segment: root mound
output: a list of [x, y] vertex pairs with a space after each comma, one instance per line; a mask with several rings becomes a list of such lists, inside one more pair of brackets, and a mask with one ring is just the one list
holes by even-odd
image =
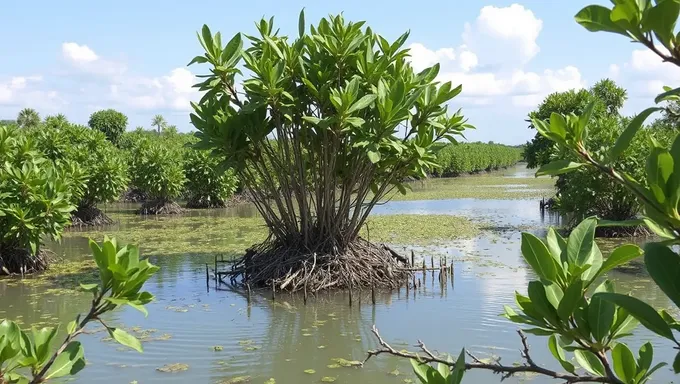
[[397, 254], [387, 246], [374, 244], [358, 237], [342, 251], [317, 252], [298, 245], [283, 244], [272, 241], [267, 241], [248, 250], [245, 255], [234, 264], [228, 275], [234, 285], [244, 285], [248, 284], [252, 287], [269, 287], [274, 286], [276, 290], [296, 291], [303, 290], [314, 292], [329, 288], [340, 289], [360, 289], [365, 286], [386, 289], [397, 288], [407, 282], [411, 275], [407, 259]]
[[166, 200], [157, 200], [145, 202], [137, 212], [138, 214], [145, 215], [156, 215], [175, 214], [179, 214], [184, 211], [178, 204], [172, 201]]
[[33, 256], [30, 251], [25, 249], [11, 248], [2, 248], [0, 251], [0, 275], [22, 274], [28, 274], [43, 271], [47, 269], [53, 255], [47, 251], [42, 249], [38, 251], [37, 255]]
[[79, 207], [76, 211], [71, 214], [71, 227], [97, 226], [101, 226], [113, 224], [115, 222], [110, 218], [102, 211], [96, 207]]

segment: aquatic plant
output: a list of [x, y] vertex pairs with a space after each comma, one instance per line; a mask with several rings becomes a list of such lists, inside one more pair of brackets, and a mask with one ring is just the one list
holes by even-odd
[[0, 274], [27, 273], [46, 269], [48, 263], [46, 251], [41, 248], [43, 237], [59, 239], [66, 225], [70, 224], [70, 214], [75, 208], [73, 202], [78, 200], [82, 193], [84, 186], [82, 170], [74, 162], [53, 163], [37, 150], [34, 141], [20, 130], [0, 126], [0, 163], [3, 169], [0, 173]]
[[[549, 120], [534, 119], [532, 123], [545, 138], [557, 144], [560, 151], [568, 152], [571, 156], [552, 161], [539, 169], [537, 174], [559, 175], [585, 168], [601, 173], [632, 192], [642, 205], [642, 219], [625, 222], [605, 222], [593, 217], [585, 219], [573, 230], [568, 239], [563, 239], [552, 229], [544, 241], [529, 233], [522, 234], [522, 255], [538, 278], [528, 284], [528, 297], [517, 293], [516, 300], [519, 311], [506, 306], [504, 315], [510, 320], [528, 327], [524, 332], [547, 337], [549, 350], [566, 373], [540, 367], [532, 358], [526, 338], [521, 331], [523, 365], [504, 366], [497, 362], [485, 363], [463, 349], [456, 360], [433, 354], [422, 342], [420, 354], [395, 350], [373, 330], [381, 345], [379, 349], [370, 353], [368, 357], [383, 353], [414, 359], [414, 370], [422, 383], [460, 383], [466, 369], [484, 369], [500, 374], [505, 378], [521, 372], [530, 372], [566, 382], [633, 383], [647, 383], [655, 371], [666, 365], [665, 361], [653, 365], [654, 357], [651, 341], [640, 346], [637, 358], [623, 340], [639, 323], [661, 338], [654, 343], [667, 342], [680, 350], [677, 334], [680, 330], [680, 322], [664, 309], [658, 311], [642, 300], [616, 292], [609, 280], [599, 281], [610, 269], [644, 254], [644, 262], [649, 275], [676, 307], [680, 307], [680, 256], [675, 245], [680, 244], [680, 136], [676, 133], [671, 145], [664, 145], [650, 137], [653, 147], [647, 155], [645, 171], [639, 178], [621, 170], [618, 160], [631, 146], [637, 135], [644, 134], [643, 123], [652, 114], [664, 108], [650, 107], [632, 119], [603, 154], [589, 149], [589, 134], [594, 116], [595, 103], [589, 103], [581, 115], [552, 113]], [[591, 31], [604, 31], [623, 35], [649, 48], [665, 62], [680, 66], [680, 36], [674, 33], [680, 10], [680, 2], [668, 0], [654, 2], [630, 0], [615, 1], [612, 9], [598, 5], [585, 6], [576, 16], [576, 21]], [[605, 260], [594, 241], [597, 226], [645, 224], [660, 240], [646, 243], [643, 250], [632, 244], [620, 246]], [[680, 88], [664, 87], [665, 92], [656, 97], [655, 103], [680, 101]], [[680, 374], [680, 352], [672, 362], [673, 371]], [[439, 363], [437, 370], [428, 363]], [[572, 352], [576, 363], [567, 357]]]
[[[219, 33], [213, 34], [205, 25], [198, 37], [206, 53], [195, 58], [189, 63], [208, 63], [211, 71], [197, 87], [205, 93], [199, 103], [194, 103], [191, 119], [200, 140], [198, 147], [212, 150], [224, 158], [224, 165], [233, 167], [264, 219], [271, 233], [270, 239], [252, 248], [233, 268], [234, 281], [289, 290], [335, 288], [365, 285], [396, 286], [407, 274], [399, 265], [403, 262], [386, 249], [359, 238], [359, 233], [373, 207], [392, 190], [406, 191], [405, 180], [409, 177], [424, 177], [436, 165], [435, 142], [452, 139], [470, 126], [461, 114], [447, 115], [447, 105], [463, 88], [435, 82], [439, 64], [415, 73], [408, 61], [408, 49], [403, 48], [408, 32], [392, 43], [365, 26], [365, 22], [349, 23], [341, 16], [331, 16], [308, 28], [302, 11], [299, 19], [299, 36], [293, 40], [278, 34], [272, 19], [257, 22], [259, 37], [248, 36], [252, 46], [243, 50], [242, 34], [236, 34], [224, 47]], [[240, 72], [241, 59], [247, 72], [242, 91], [237, 91], [234, 76]]]
[[138, 310], [146, 315], [145, 305], [154, 299], [153, 294], [141, 290], [144, 284], [159, 268], [140, 258], [138, 247], [129, 245], [122, 246], [113, 239], [107, 239], [100, 245], [90, 240], [90, 247], [99, 270], [100, 280], [99, 284], [81, 284], [81, 289], [92, 294], [92, 304], [87, 314], [80, 314], [66, 326], [66, 336], [56, 349], [51, 348], [59, 328], [33, 328], [30, 332], [21, 330], [15, 322], [8, 320], [0, 321], [0, 384], [20, 383], [29, 384], [43, 383], [61, 377], [75, 375], [86, 366], [83, 347], [76, 339], [89, 323], [98, 322], [106, 329], [112, 339], [123, 345], [141, 352], [142, 348], [139, 340], [121, 328], [109, 326], [101, 316], [122, 306], [129, 306]]

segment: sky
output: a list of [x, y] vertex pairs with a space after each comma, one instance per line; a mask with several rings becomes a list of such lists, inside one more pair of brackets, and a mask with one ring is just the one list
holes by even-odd
[[392, 1], [230, 1], [120, 0], [115, 2], [42, 0], [29, 2], [9, 1], [1, 3], [0, 44], [0, 119], [14, 119], [21, 108], [35, 108], [42, 116], [63, 113], [73, 122], [86, 124], [90, 114], [98, 109], [114, 108], [129, 116], [128, 130], [140, 126], [149, 128], [153, 115], [161, 114], [181, 131], [190, 131], [190, 101], [200, 98], [192, 86], [207, 68], [186, 65], [194, 56], [203, 53], [195, 35], [204, 23], [223, 34], [223, 42], [236, 33], [256, 34], [255, 21], [273, 16], [284, 35], [297, 36], [298, 12], [304, 7], [307, 23], [316, 22], [323, 16], [342, 12], [348, 20], [364, 20], [376, 32], [392, 41], [409, 29], [410, 59], [415, 69], [421, 69], [439, 62], [442, 68], [438, 79], [464, 85], [462, 93], [449, 104], [453, 112], [459, 108], [476, 129], [465, 134], [469, 140], [519, 144], [531, 139], [535, 132], [527, 128], [526, 116], [548, 93], [589, 87], [602, 78], [611, 78], [628, 90], [629, 98], [622, 111], [629, 116], [653, 104], [653, 96], [662, 91], [662, 86], [680, 84], [680, 69], [660, 60], [640, 45], [613, 34], [588, 32], [574, 21], [573, 15], [588, 4], [610, 5], [606, 0], [551, 0], [497, 1], [459, 0], [406, 2]]

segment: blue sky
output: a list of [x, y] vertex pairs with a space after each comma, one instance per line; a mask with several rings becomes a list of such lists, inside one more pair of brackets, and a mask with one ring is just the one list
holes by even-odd
[[153, 115], [160, 113], [184, 132], [192, 129], [188, 117], [190, 100], [197, 100], [197, 94], [190, 88], [202, 68], [185, 66], [191, 58], [202, 52], [194, 34], [204, 23], [228, 36], [238, 32], [255, 33], [254, 22], [264, 16], [273, 16], [284, 33], [296, 35], [298, 11], [304, 6], [308, 23], [331, 13], [344, 12], [346, 19], [366, 21], [377, 32], [392, 40], [409, 29], [414, 68], [441, 62], [440, 79], [463, 84], [463, 93], [452, 102], [453, 109], [461, 108], [477, 130], [467, 133], [468, 139], [518, 144], [530, 139], [534, 132], [526, 128], [525, 115], [550, 92], [589, 86], [604, 77], [611, 77], [629, 90], [629, 99], [623, 111], [630, 114], [652, 104], [652, 98], [664, 84], [678, 85], [680, 73], [669, 64], [663, 64], [642, 48], [617, 35], [588, 32], [573, 21], [573, 15], [586, 4], [609, 2], [573, 0], [493, 1], [460, 0], [411, 2], [381, 1], [308, 2], [290, 1], [199, 1], [121, 1], [114, 2], [76, 1], [5, 2], [0, 8], [4, 17], [0, 29], [0, 113], [0, 119], [13, 118], [22, 107], [33, 107], [44, 115], [63, 113], [72, 121], [85, 124], [92, 111], [105, 108], [116, 108], [129, 116], [129, 129], [139, 126], [149, 127]]

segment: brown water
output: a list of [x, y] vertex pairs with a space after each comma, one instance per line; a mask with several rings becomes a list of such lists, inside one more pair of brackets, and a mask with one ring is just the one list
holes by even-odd
[[[500, 356], [506, 365], [520, 360], [517, 326], [498, 316], [504, 304], [513, 305], [513, 291], [524, 292], [531, 277], [519, 253], [520, 229], [542, 233], [553, 218], [540, 217], [536, 200], [458, 200], [392, 202], [377, 208], [375, 214], [413, 213], [461, 215], [483, 223], [481, 235], [433, 247], [412, 247], [407, 244], [394, 245], [416, 250], [418, 257], [445, 256], [455, 264], [454, 278], [443, 288], [429, 275], [419, 289], [379, 294], [376, 307], [371, 305], [368, 292], [350, 308], [346, 293], [326, 294], [311, 298], [306, 307], [299, 296], [279, 295], [274, 303], [267, 293], [256, 295], [250, 307], [241, 293], [215, 287], [213, 281], [206, 290], [205, 263], [213, 263], [215, 252], [230, 254], [255, 240], [256, 224], [243, 219], [256, 214], [252, 207], [245, 206], [222, 210], [200, 211], [176, 218], [141, 219], [130, 214], [130, 206], [110, 210], [122, 223], [106, 232], [140, 242], [162, 270], [146, 286], [158, 299], [150, 305], [148, 318], [133, 310], [121, 310], [111, 315], [109, 323], [122, 324], [146, 339], [143, 354], [123, 349], [105, 339], [106, 333], [98, 332], [82, 336], [89, 365], [76, 379], [75, 383], [228, 383], [234, 378], [249, 376], [252, 383], [263, 383], [272, 377], [279, 383], [318, 383], [325, 377], [334, 377], [337, 383], [404, 383], [414, 379], [408, 362], [388, 357], [373, 358], [362, 368], [329, 368], [335, 358], [363, 361], [367, 350], [376, 346], [370, 331], [373, 324], [377, 325], [384, 338], [399, 348], [410, 348], [421, 338], [432, 350], [456, 352], [464, 346], [482, 357]], [[47, 284], [23, 283], [16, 280], [0, 280], [0, 316], [18, 319], [26, 325], [66, 322], [89, 305], [87, 296], [56, 288], [65, 282], [56, 278]], [[633, 271], [614, 271], [610, 275], [621, 292], [632, 291], [657, 308], [668, 308], [670, 303], [645, 274]], [[70, 259], [87, 258], [88, 251], [85, 237], [71, 233], [56, 250]], [[534, 359], [546, 366], [559, 369], [548, 352], [546, 338], [529, 337]], [[489, 373], [469, 372], [464, 382], [498, 382], [499, 378]], [[644, 339], [660, 340], [639, 328], [629, 342], [636, 349]], [[174, 363], [188, 364], [188, 370], [175, 373], [158, 372], [155, 368]], [[671, 346], [663, 342], [654, 345], [657, 358], [673, 356]], [[673, 376], [668, 369], [661, 369], [653, 382], [669, 382]], [[551, 382], [543, 378], [524, 376], [513, 381]], [[76, 273], [70, 279], [75, 281], [88, 275]], [[159, 228], [177, 228], [173, 233]]]

